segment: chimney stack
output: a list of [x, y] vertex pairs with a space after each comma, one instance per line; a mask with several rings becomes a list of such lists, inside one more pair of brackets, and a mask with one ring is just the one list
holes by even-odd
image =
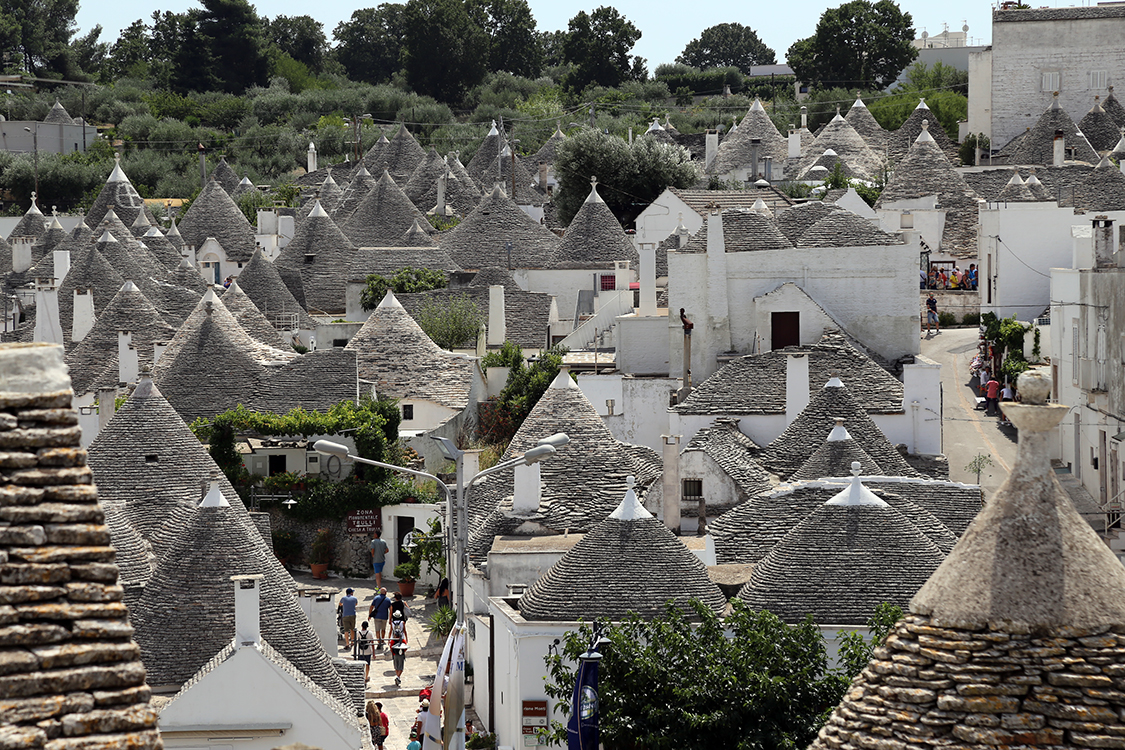
[[526, 516], [534, 514], [539, 510], [542, 492], [540, 469], [540, 462], [528, 465], [522, 463], [516, 465], [514, 471], [513, 506], [513, 515]]
[[538, 167], [539, 188], [546, 193], [548, 186], [548, 177], [550, 165], [544, 162], [539, 162]]
[[716, 155], [719, 144], [719, 135], [717, 131], [713, 130], [707, 130], [705, 136], [705, 169], [710, 169]]
[[675, 534], [680, 534], [681, 518], [681, 485], [679, 473], [679, 461], [680, 451], [679, 446], [682, 436], [676, 435], [663, 435], [663, 491], [662, 495], [663, 519], [665, 526]]
[[33, 335], [36, 342], [63, 344], [58, 301], [58, 291], [52, 279], [42, 279], [36, 278], [37, 287], [35, 292], [36, 312]]
[[66, 275], [69, 271], [71, 263], [70, 251], [66, 249], [55, 249], [53, 253], [54, 277], [56, 285], [61, 285]]
[[639, 249], [640, 295], [638, 315], [644, 317], [653, 317], [657, 315], [656, 292], [656, 255], [657, 249], [655, 243], [640, 243]]
[[235, 644], [237, 650], [245, 647], [257, 647], [261, 640], [260, 623], [260, 589], [261, 581], [265, 578], [261, 573], [252, 575], [239, 575], [231, 576], [230, 580], [234, 582], [235, 616]]
[[789, 159], [799, 159], [801, 154], [801, 136], [800, 131], [791, 128], [788, 135], [788, 153], [787, 155]]
[[801, 128], [807, 130], [808, 125], [807, 122], [808, 120], [807, 107], [803, 105], [800, 109], [801, 117]]
[[132, 332], [120, 329], [118, 337], [119, 377], [119, 382], [128, 384], [136, 381], [139, 375], [139, 354], [132, 344]]
[[307, 151], [307, 172], [312, 173], [318, 170], [317, 161], [317, 153], [316, 148], [313, 142], [310, 142]]
[[1054, 135], [1053, 146], [1053, 166], [1060, 167], [1064, 165], [1065, 161], [1065, 136], [1063, 130], [1056, 130]]
[[12, 271], [15, 273], [22, 273], [27, 271], [32, 265], [32, 247], [35, 241], [34, 237], [11, 237], [10, 243], [12, 250]]
[[487, 331], [487, 345], [492, 346], [502, 346], [506, 339], [505, 291], [503, 285], [490, 285], [489, 290], [489, 305]]
[[1115, 263], [1115, 255], [1117, 251], [1113, 227], [1114, 221], [1103, 215], [1099, 215], [1092, 220], [1093, 230], [1095, 267], [1113, 267]]
[[437, 178], [436, 189], [436, 204], [434, 210], [435, 215], [443, 217], [447, 216], [446, 197], [445, 198], [448, 179], [450, 172], [448, 168]]
[[786, 353], [786, 387], [785, 418], [787, 427], [801, 413], [808, 404], [810, 400], [809, 358], [806, 352]]
[[95, 314], [92, 288], [76, 288], [74, 290], [72, 325], [72, 341], [77, 342], [82, 341], [92, 328], [95, 322]]
[[751, 163], [749, 181], [752, 182], [756, 182], [759, 176], [758, 170], [759, 154], [759, 148], [761, 144], [761, 138], [753, 138], [750, 140], [751, 148]]

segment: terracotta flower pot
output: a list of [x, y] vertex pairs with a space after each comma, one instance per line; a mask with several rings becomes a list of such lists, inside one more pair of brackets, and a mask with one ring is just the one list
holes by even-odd
[[311, 563], [310, 567], [314, 578], [319, 579], [327, 579], [328, 577], [327, 571], [328, 567], [328, 563]]
[[398, 588], [403, 597], [412, 597], [414, 594], [416, 585], [416, 581], [407, 581], [403, 580], [398, 582]]

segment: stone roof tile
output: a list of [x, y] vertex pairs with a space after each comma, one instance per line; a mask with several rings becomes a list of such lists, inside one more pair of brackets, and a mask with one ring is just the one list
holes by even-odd
[[385, 170], [379, 179], [358, 204], [353, 212], [340, 228], [355, 246], [386, 246], [395, 244], [410, 228], [415, 219], [425, 222], [425, 218]]
[[230, 196], [217, 181], [211, 178], [193, 202], [180, 221], [178, 230], [185, 244], [199, 249], [209, 236], [215, 238], [223, 248], [228, 259], [235, 262], [247, 262], [253, 255], [256, 248], [254, 229]]
[[246, 293], [266, 318], [272, 322], [286, 320], [296, 316], [297, 326], [303, 330], [315, 330], [315, 323], [296, 299], [282, 279], [275, 265], [267, 260], [259, 248], [253, 255], [237, 277], [242, 291]]
[[[441, 246], [457, 264], [466, 269], [478, 269], [489, 266], [502, 265], [514, 268], [550, 268], [552, 258], [560, 242], [558, 237], [525, 214], [499, 187], [495, 187], [461, 223], [441, 236]], [[512, 245], [509, 262], [508, 242]]]
[[348, 270], [355, 258], [355, 247], [323, 208], [314, 208], [307, 217], [299, 223], [291, 240], [274, 261], [274, 266], [280, 272], [284, 267], [300, 277], [304, 304], [310, 309], [333, 314], [345, 311], [346, 305], [346, 284]]

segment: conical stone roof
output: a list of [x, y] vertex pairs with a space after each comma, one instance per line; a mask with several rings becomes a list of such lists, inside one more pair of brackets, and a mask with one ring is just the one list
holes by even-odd
[[165, 234], [166, 239], [178, 250], [183, 251], [185, 244], [182, 236], [179, 231], [175, 218], [174, 217], [168, 230]]
[[96, 227], [102, 220], [107, 210], [112, 207], [122, 221], [127, 226], [135, 221], [138, 214], [145, 212], [151, 224], [155, 219], [146, 206], [143, 199], [137, 192], [120, 166], [119, 155], [115, 155], [115, 166], [85, 217], [86, 224], [90, 227]]
[[945, 132], [941, 124], [922, 99], [904, 123], [896, 130], [889, 133], [887, 146], [889, 159], [893, 164], [905, 157], [923, 130], [923, 122], [928, 123], [929, 134], [951, 163], [959, 163], [958, 148]]
[[131, 224], [129, 228], [133, 237], [139, 239], [145, 235], [152, 225], [143, 211], [138, 213], [137, 217]]
[[220, 160], [213, 170], [210, 176], [212, 180], [218, 183], [232, 198], [239, 185], [240, 181], [236, 173], [225, 160], [225, 156], [220, 156]]
[[[779, 230], [773, 220], [753, 209], [731, 208], [722, 211], [721, 215], [723, 239], [726, 252], [744, 252], [760, 250], [774, 250], [792, 247], [791, 243]], [[710, 219], [694, 234], [680, 252], [706, 253]]]
[[72, 265], [59, 287], [57, 293], [61, 326], [63, 330], [64, 341], [69, 342], [73, 326], [73, 306], [75, 289], [89, 289], [92, 295], [96, 319], [124, 284], [123, 278], [116, 272], [97, 247], [88, 248], [77, 257], [72, 257]]
[[850, 179], [871, 179], [870, 175], [865, 171], [851, 165], [845, 160], [841, 159], [837, 153], [831, 149], [826, 149], [811, 165], [800, 174], [800, 179], [810, 180], [817, 179], [826, 179], [836, 169], [837, 165], [845, 178]]
[[1012, 177], [998, 195], [997, 200], [1001, 202], [1029, 202], [1037, 199], [1021, 178], [1018, 171], [1014, 171]]
[[585, 268], [627, 260], [636, 267], [638, 260], [637, 250], [626, 234], [615, 216], [598, 194], [596, 180], [593, 179], [589, 195], [574, 216], [554, 254], [552, 264], [555, 268], [564, 266]]
[[893, 201], [937, 195], [939, 207], [947, 210], [941, 249], [952, 254], [977, 254], [978, 196], [954, 168], [930, 130], [930, 122], [924, 127], [907, 153], [899, 159], [875, 208], [881, 207]]
[[346, 307], [346, 279], [355, 254], [355, 247], [322, 207], [315, 205], [313, 209], [303, 221], [298, 224], [293, 237], [273, 263], [279, 274], [286, 269], [299, 275], [305, 305], [310, 309], [332, 313], [343, 312]]
[[140, 365], [151, 364], [154, 356], [154, 342], [168, 342], [177, 331], [166, 322], [154, 305], [132, 281], [125, 284], [96, 317], [93, 327], [67, 357], [67, 363], [71, 373], [75, 393], [80, 394], [86, 393], [94, 379], [118, 352], [118, 341], [119, 331], [130, 331], [132, 335], [131, 343], [138, 353]]
[[28, 237], [39, 238], [47, 231], [47, 221], [34, 199], [27, 210], [8, 236], [9, 240], [18, 237]]
[[505, 191], [511, 193], [514, 184], [514, 197], [517, 204], [523, 206], [540, 206], [547, 202], [547, 195], [532, 186], [537, 182], [524, 167], [521, 161], [517, 159], [513, 160], [511, 151], [505, 148], [501, 159], [493, 160], [487, 164], [480, 178], [481, 184], [487, 186], [494, 185], [498, 183], [504, 186]]
[[262, 194], [249, 178], [248, 176], [244, 176], [231, 193], [231, 197], [238, 202], [243, 196], [248, 195], [261, 196]]
[[525, 165], [530, 172], [538, 174], [538, 166], [540, 163], [552, 165], [554, 164], [559, 145], [565, 141], [567, 137], [561, 130], [561, 126], [557, 125], [556, 130], [540, 148], [534, 155], [525, 158]]
[[43, 121], [45, 123], [75, 126], [75, 121], [71, 118], [61, 103], [56, 99], [54, 104]]
[[415, 218], [425, 220], [423, 215], [390, 176], [389, 172], [384, 171], [379, 179], [340, 228], [355, 246], [371, 247], [392, 246], [408, 231]]
[[903, 607], [946, 557], [937, 546], [900, 513], [865, 488], [856, 476], [852, 484], [815, 510], [782, 539], [755, 567], [750, 580], [738, 595], [752, 609], [769, 611], [788, 623], [801, 623], [809, 614], [820, 625], [865, 625], [879, 604], [886, 602]]
[[[1114, 735], [1125, 699], [1116, 688], [1116, 666], [1125, 656], [1125, 646], [1116, 634], [1125, 628], [1125, 568], [1075, 509], [1052, 472], [1048, 447], [1052, 432], [1067, 413], [1067, 406], [1044, 403], [1050, 391], [1050, 379], [1025, 373], [1018, 382], [1023, 401], [1004, 410], [1021, 434], [1019, 452], [1008, 481], [996, 492], [952, 552], [911, 601], [908, 613], [875, 651], [811, 747], [815, 750], [856, 750], [882, 743], [912, 745], [924, 734], [927, 746], [954, 746], [973, 749], [999, 746], [1082, 747]], [[893, 712], [903, 720], [888, 724], [872, 712]], [[908, 671], [895, 675], [903, 654], [910, 654]]]
[[224, 305], [249, 336], [259, 342], [272, 347], [285, 347], [286, 343], [281, 334], [261, 313], [251, 300], [240, 288], [236, 278], [228, 288], [223, 291], [221, 298]]
[[450, 409], [460, 410], [468, 406], [475, 366], [470, 359], [444, 350], [437, 346], [408, 314], [392, 293], [388, 293], [345, 348], [356, 353], [360, 378], [372, 384], [378, 393], [391, 397], [428, 400]]
[[[466, 217], [481, 201], [481, 192], [477, 185], [454, 157], [447, 156], [445, 161], [448, 169], [446, 176], [445, 199], [446, 213]], [[428, 214], [436, 211], [437, 207], [437, 178], [415, 202], [416, 208]], [[460, 168], [454, 168], [453, 164]]]
[[323, 210], [331, 214], [338, 203], [344, 191], [334, 179], [330, 170], [324, 182], [320, 186], [315, 196], [306, 201], [297, 214], [298, 223], [308, 216], [315, 207], [318, 199]]
[[[52, 216], [45, 231], [34, 243], [31, 250], [33, 262], [37, 262], [49, 255], [64, 242], [70, 238], [58, 220], [57, 216]], [[10, 263], [4, 268], [11, 269]]]
[[377, 183], [377, 179], [367, 170], [366, 165], [360, 165], [349, 184], [343, 191], [335, 206], [329, 213], [339, 226], [346, 223], [360, 203]]
[[397, 184], [404, 184], [425, 157], [425, 152], [407, 128], [403, 123], [382, 151], [373, 173], [378, 174], [384, 170], [388, 172]]
[[1111, 118], [1118, 128], [1125, 128], [1125, 107], [1123, 107], [1115, 96], [1113, 86], [1110, 86], [1108, 95], [1101, 106]]
[[213, 237], [221, 244], [229, 261], [244, 262], [250, 260], [256, 248], [254, 229], [230, 196], [215, 179], [211, 179], [192, 203], [180, 222], [178, 230], [185, 244], [200, 248], [208, 237]]
[[1120, 129], [1100, 104], [1096, 96], [1093, 108], [1078, 122], [1078, 127], [1095, 151], [1100, 152], [1110, 151], [1114, 148], [1121, 136]]
[[830, 213], [847, 210], [833, 203], [825, 203], [821, 201], [811, 201], [785, 209], [776, 216], [775, 223], [780, 232], [787, 238], [791, 245], [796, 245], [802, 235], [818, 221]]
[[[384, 167], [382, 156], [389, 145], [389, 141], [384, 133], [381, 132], [380, 136], [372, 146], [368, 150], [361, 161], [364, 166], [369, 172], [373, 171], [380, 174]], [[355, 176], [349, 172], [349, 180]]]
[[266, 318], [272, 321], [279, 315], [289, 316], [296, 314], [298, 327], [303, 330], [315, 330], [316, 325], [302, 306], [296, 300], [272, 263], [265, 258], [261, 251], [257, 250], [238, 276], [241, 289], [246, 293]]
[[495, 163], [503, 150], [507, 145], [506, 137], [493, 120], [490, 129], [469, 163], [465, 168], [476, 184], [486, 192], [491, 188], [493, 183], [486, 183], [483, 176], [490, 167], [495, 171]]
[[736, 129], [728, 133], [719, 146], [711, 167], [708, 171], [712, 174], [725, 174], [751, 166], [751, 139], [760, 139], [761, 143], [758, 149], [759, 170], [764, 168], [764, 157], [772, 157], [774, 164], [784, 164], [788, 157], [788, 148], [787, 141], [778, 131], [766, 112], [759, 99], [755, 99], [750, 109]]
[[[403, 186], [402, 190], [411, 201], [417, 206], [419, 199], [424, 196], [431, 186], [447, 169], [444, 159], [432, 145], [421, 162]], [[430, 207], [419, 206], [420, 210], [425, 211]]]
[[144, 235], [138, 238], [147, 248], [168, 270], [173, 271], [178, 268], [183, 258], [179, 250], [154, 226], [150, 226]]
[[415, 218], [411, 226], [398, 242], [394, 244], [404, 247], [437, 247], [438, 244], [427, 230], [432, 228], [428, 221], [422, 220]]
[[843, 425], [844, 419], [838, 419], [825, 441], [790, 478], [791, 481], [814, 480], [830, 477], [844, 477], [850, 472], [853, 463], [858, 463], [863, 474], [876, 474], [881, 471], [880, 467], [852, 438]]
[[1044, 201], [1055, 200], [1055, 196], [1039, 179], [1034, 168], [1031, 168], [1025, 184], [1034, 196], [1037, 201]]
[[879, 465], [882, 474], [890, 476], [917, 476], [916, 470], [909, 466], [868, 415], [856, 402], [839, 378], [832, 378], [812, 399], [806, 407], [783, 432], [760, 453], [758, 458], [766, 468], [786, 479], [800, 468], [824, 442], [839, 418], [843, 418], [847, 431], [862, 449]]
[[1089, 171], [1073, 188], [1073, 206], [1089, 211], [1111, 211], [1125, 209], [1125, 177], [1107, 156], [1102, 158], [1094, 169]]
[[1096, 164], [1098, 160], [1097, 154], [1068, 113], [1059, 105], [1057, 95], [1053, 102], [1039, 118], [1031, 129], [1021, 140], [1008, 159], [1008, 163], [1023, 165], [1053, 165], [1055, 132], [1059, 130], [1063, 131], [1066, 148], [1074, 148], [1073, 159]]
[[442, 236], [441, 245], [457, 264], [466, 269], [478, 269], [493, 265], [509, 266], [506, 244], [511, 243], [511, 266], [515, 268], [549, 268], [560, 239], [522, 211], [499, 187], [495, 187], [461, 223]]
[[[678, 608], [692, 620], [696, 615], [689, 605], [690, 600], [699, 600], [718, 615], [722, 613], [727, 601], [719, 589], [709, 578], [706, 566], [672, 533], [640, 504], [632, 487], [632, 476], [625, 479], [629, 487], [621, 504], [607, 518], [598, 523], [519, 599], [520, 614], [528, 620], [573, 621], [578, 615], [620, 621], [633, 612], [644, 618], [656, 617], [666, 612], [667, 600], [673, 600]], [[582, 602], [581, 612], [576, 611], [575, 602]], [[659, 566], [652, 565], [654, 558], [661, 561]]]
[[802, 174], [820, 160], [826, 150], [831, 150], [856, 172], [861, 179], [873, 179], [880, 175], [884, 160], [870, 148], [865, 140], [847, 120], [837, 113], [816, 139], [808, 154], [804, 155], [798, 165], [798, 173]]
[[826, 215], [803, 233], [798, 241], [797, 246], [803, 248], [813, 248], [818, 247], [827, 248], [883, 246], [903, 244], [904, 240], [901, 235], [888, 233], [877, 227], [869, 221], [849, 211], [845, 210]]
[[215, 485], [199, 507], [195, 509], [157, 565], [136, 608], [136, 635], [151, 684], [157, 685], [182, 685], [235, 637], [235, 622], [231, 575], [263, 575], [260, 593], [261, 627], [264, 639], [318, 685], [346, 705], [352, 705], [342, 682], [291, 591], [291, 580], [255, 531], [244, 522], [245, 510], [231, 506], [230, 496]]
[[889, 137], [889, 133], [881, 127], [858, 95], [856, 99], [845, 118], [873, 151], [880, 153], [886, 148]]

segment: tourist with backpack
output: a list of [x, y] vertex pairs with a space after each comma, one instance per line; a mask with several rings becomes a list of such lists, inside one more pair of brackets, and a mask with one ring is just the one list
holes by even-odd
[[406, 652], [408, 645], [408, 639], [405, 619], [401, 611], [394, 611], [391, 618], [389, 635], [390, 651], [396, 676], [395, 680], [396, 686], [400, 686], [402, 673], [404, 669]]
[[356, 637], [356, 659], [365, 662], [365, 684], [369, 677], [370, 664], [372, 656], [374, 639], [371, 631], [369, 628], [369, 623], [365, 620], [362, 624], [361, 629]]

